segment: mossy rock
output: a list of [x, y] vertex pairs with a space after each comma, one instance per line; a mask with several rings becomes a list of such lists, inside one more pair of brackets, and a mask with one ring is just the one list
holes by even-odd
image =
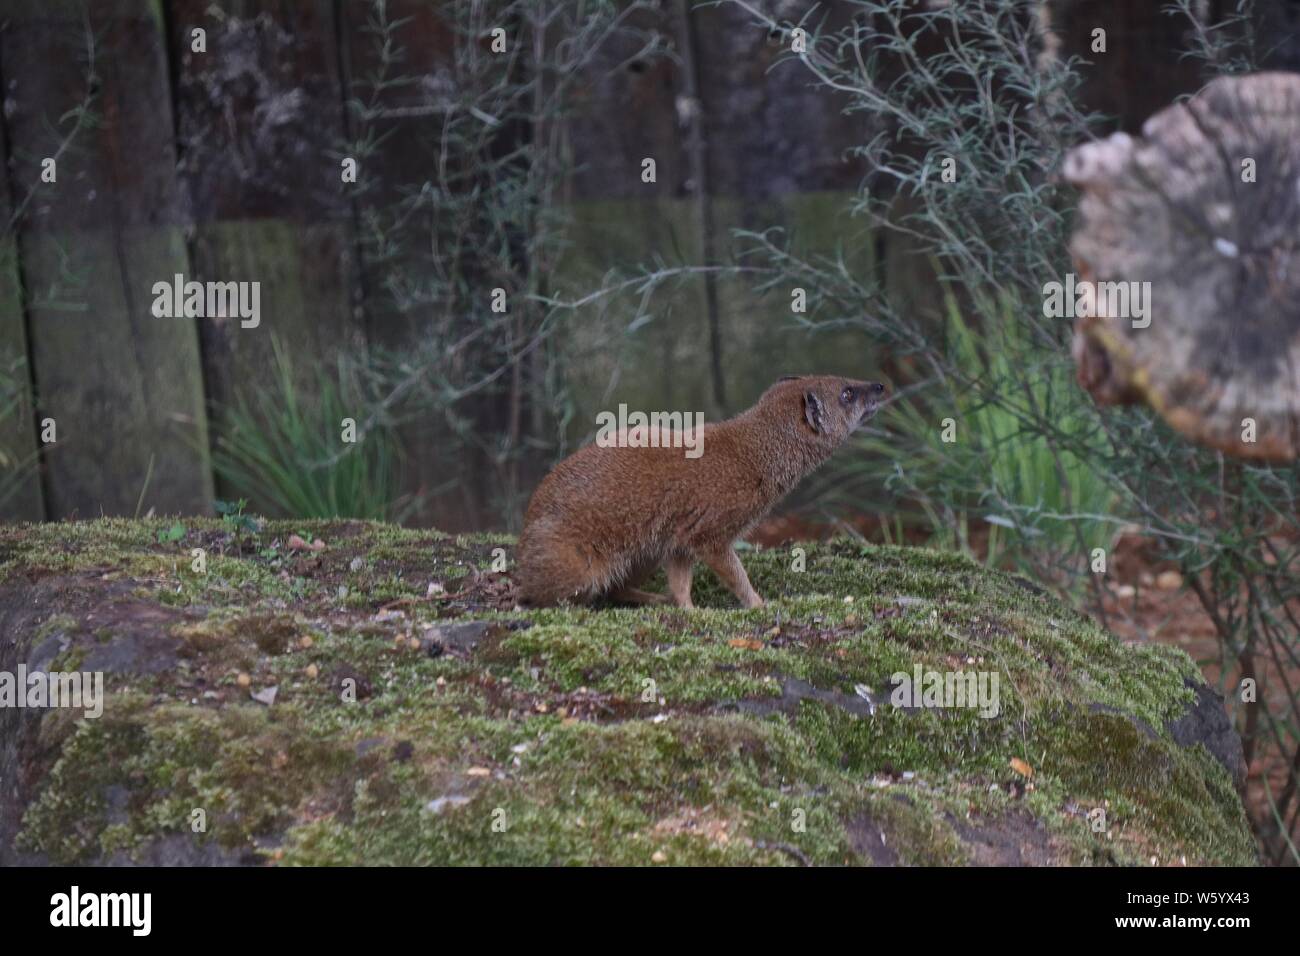
[[[767, 607], [742, 611], [707, 573], [697, 579], [697, 608], [518, 609], [507, 570], [514, 542], [505, 536], [452, 536], [359, 522], [268, 522], [251, 532], [210, 520], [107, 520], [0, 528], [0, 668], [103, 671], [107, 693], [98, 719], [72, 709], [0, 708], [0, 862], [264, 864], [1252, 864], [1257, 857], [1239, 796], [1240, 746], [1217, 699], [1183, 652], [1160, 645], [1126, 645], [1028, 583], [946, 553], [835, 542], [803, 545], [802, 565], [785, 550], [746, 550], [742, 556]], [[997, 708], [897, 706], [893, 675], [916, 670], [998, 675]]]

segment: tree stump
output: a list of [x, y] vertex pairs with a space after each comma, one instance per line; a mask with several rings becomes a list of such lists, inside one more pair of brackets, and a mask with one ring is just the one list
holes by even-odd
[[[1144, 125], [1140, 140], [1121, 134], [1070, 150], [1062, 170], [1066, 179], [1082, 188], [1082, 197], [1071, 252], [1079, 280], [1091, 283], [1096, 294], [1076, 308], [1074, 351], [1079, 381], [1100, 404], [1146, 402], [1183, 436], [1237, 457], [1276, 462], [1295, 460], [1300, 453], [1300, 151], [1300, 74], [1263, 73], [1216, 79], [1191, 99], [1156, 113]], [[1134, 317], [1133, 298], [1119, 293], [1149, 291], [1146, 316]], [[1125, 290], [1101, 284], [1124, 283]]]

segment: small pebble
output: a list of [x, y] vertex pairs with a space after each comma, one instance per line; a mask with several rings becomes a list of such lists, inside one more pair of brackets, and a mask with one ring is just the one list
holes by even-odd
[[1156, 586], [1162, 590], [1177, 590], [1181, 588], [1184, 582], [1182, 576], [1179, 572], [1172, 570], [1168, 570], [1159, 574], [1156, 580]]

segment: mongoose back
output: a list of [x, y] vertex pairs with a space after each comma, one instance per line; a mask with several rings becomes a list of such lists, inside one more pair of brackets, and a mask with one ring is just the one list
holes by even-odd
[[[592, 444], [561, 462], [543, 479], [530, 501], [518, 547], [518, 579], [524, 603], [535, 606], [591, 602], [599, 598], [632, 603], [671, 603], [690, 608], [692, 563], [703, 560], [747, 608], [762, 605], [732, 545], [804, 477], [823, 463], [862, 421], [874, 414], [886, 392], [882, 384], [828, 376], [785, 377], [766, 390], [754, 406], [729, 420], [704, 426], [702, 454], [693, 458], [664, 440], [656, 447]], [[670, 596], [644, 593], [636, 588], [661, 565], [666, 565]]]

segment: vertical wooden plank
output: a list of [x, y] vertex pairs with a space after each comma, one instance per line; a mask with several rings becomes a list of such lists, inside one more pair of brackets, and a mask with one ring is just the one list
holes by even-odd
[[[611, 269], [628, 278], [642, 268], [675, 270], [701, 265], [704, 253], [700, 206], [687, 139], [693, 106], [686, 94], [689, 84], [679, 62], [663, 54], [634, 59], [642, 39], [621, 35], [595, 54], [581, 83], [573, 112], [564, 122], [577, 165], [568, 188], [574, 222], [569, 247], [557, 268], [554, 283], [560, 298], [578, 299], [601, 287]], [[642, 297], [633, 289], [600, 300], [566, 319], [564, 349], [572, 359], [564, 372], [576, 408], [568, 439], [575, 443], [589, 439], [595, 430], [595, 415], [623, 401], [633, 408], [703, 411], [712, 419], [720, 415], [713, 386], [706, 286], [700, 277], [667, 280], [646, 304], [653, 320], [635, 325]], [[684, 33], [678, 6], [666, 4], [659, 12], [641, 11], [629, 25], [658, 37], [663, 48], [678, 46]], [[656, 182], [642, 181], [642, 162], [655, 160]]]
[[[862, 114], [846, 114], [847, 98], [817, 85], [805, 64], [789, 56], [790, 37], [770, 31], [745, 10], [733, 5], [695, 5], [690, 12], [697, 44], [701, 86], [700, 112], [708, 131], [713, 241], [724, 262], [730, 262], [735, 228], [759, 232], [778, 227], [804, 256], [834, 256], [838, 247], [855, 269], [869, 270], [871, 241], [866, 222], [846, 214], [850, 198], [868, 171], [863, 160], [847, 152], [871, 137]], [[719, 280], [720, 324], [729, 351], [725, 371], [733, 407], [746, 405], [779, 375], [812, 372], [866, 376], [874, 370], [865, 335], [846, 331], [813, 335], [798, 327], [798, 317], [792, 312], [789, 286], [760, 297], [751, 292], [752, 283], [743, 277]], [[829, 33], [846, 26], [854, 11], [845, 4], [830, 3], [818, 23]]]
[[[575, 407], [568, 440], [577, 444], [590, 439], [596, 430], [596, 415], [625, 401], [630, 408], [702, 411], [712, 420], [719, 416], [713, 398], [703, 284], [695, 278], [667, 280], [646, 303], [634, 287], [602, 299], [566, 317], [563, 350], [569, 360], [564, 373]], [[691, 199], [589, 199], [571, 204], [571, 243], [553, 277], [557, 296], [572, 302], [602, 287], [612, 269], [627, 271], [643, 265], [671, 270], [698, 265], [701, 254], [695, 204]], [[653, 318], [635, 325], [642, 305]]]
[[[867, 171], [863, 158], [847, 155], [849, 149], [867, 142], [871, 133], [864, 113], [845, 113], [850, 98], [818, 84], [809, 67], [790, 55], [790, 37], [772, 33], [739, 5], [725, 4], [693, 6], [691, 13], [699, 54], [701, 113], [708, 128], [710, 176], [714, 195], [764, 199], [802, 192], [856, 189]], [[846, 4], [828, 4], [821, 27], [830, 35], [848, 25], [854, 10]]]
[[[719, 284], [721, 323], [729, 347], [728, 388], [740, 408], [750, 403], [779, 376], [791, 374], [837, 374], [858, 378], [875, 378], [885, 360], [863, 331], [850, 328], [808, 330], [800, 325], [802, 317], [791, 309], [793, 281], [760, 294], [753, 292], [753, 281], [744, 275], [724, 278]], [[853, 275], [870, 276], [875, 270], [872, 233], [864, 219], [850, 216], [851, 193], [844, 191], [808, 191], [759, 200], [720, 196], [714, 199], [716, 224], [724, 233], [737, 228], [756, 231], [780, 227], [796, 254], [807, 261], [833, 260], [841, 256]], [[817, 290], [805, 288], [810, 298]]]
[[[843, 119], [843, 101], [813, 86], [805, 68], [797, 62], [776, 63], [784, 51], [742, 8], [691, 5], [689, 13], [698, 79], [694, 97], [681, 65], [668, 58], [608, 73], [628, 52], [616, 48], [594, 66], [585, 106], [568, 124], [583, 168], [573, 177], [577, 228], [561, 277], [572, 293], [590, 292], [605, 269], [661, 260], [670, 267], [700, 265], [710, 247], [719, 265], [733, 264], [731, 230], [784, 227], [806, 253], [833, 254], [842, 238], [855, 265], [870, 269], [870, 241], [862, 221], [852, 221], [844, 210], [866, 170], [860, 160], [845, 159], [845, 150], [867, 137], [859, 121]], [[608, 402], [604, 390], [617, 373], [619, 395], [652, 407], [693, 407], [714, 417], [744, 408], [780, 373], [808, 371], [861, 373], [871, 361], [862, 335], [848, 332], [812, 337], [796, 326], [787, 290], [760, 297], [750, 292], [751, 279], [722, 277], [715, 282], [726, 408], [717, 408], [712, 392], [706, 285], [700, 277], [664, 287], [654, 304], [658, 319], [625, 336], [610, 333], [628, 322], [638, 297], [629, 294], [599, 310], [589, 310], [575, 322], [570, 345], [580, 357], [567, 374], [577, 394], [579, 429]], [[694, 124], [706, 148], [707, 175], [701, 184], [688, 155]], [[680, 45], [684, 32], [680, 3], [658, 23], [666, 40]], [[640, 159], [652, 155], [659, 160], [660, 184], [649, 188], [638, 181]], [[852, 13], [842, 5], [831, 9], [831, 29]], [[621, 122], [632, 103], [639, 123]]]
[[[1148, 117], [1184, 94], [1195, 92], [1203, 82], [1200, 62], [1186, 55], [1189, 24], [1185, 16], [1168, 14], [1163, 4], [1117, 3], [1112, 0], [1053, 0], [1048, 4], [1053, 29], [1062, 39], [1061, 58], [1076, 56], [1091, 64], [1082, 68], [1081, 104], [1115, 119], [1114, 128], [1137, 134]], [[1106, 52], [1092, 52], [1094, 29], [1105, 30]]]
[[[44, 517], [44, 505], [40, 479], [40, 463], [36, 440], [24, 307], [19, 271], [17, 235], [10, 225], [13, 215], [8, 179], [9, 170], [6, 163], [0, 170], [0, 520], [39, 520]], [[0, 120], [0, 158], [9, 156], [9, 151], [3, 124]], [[0, 61], [0, 89], [4, 88], [4, 64]]]
[[[465, 238], [457, 233], [459, 206], [473, 190], [484, 190], [469, 208], [485, 209], [495, 202], [487, 170], [453, 146], [445, 164], [442, 153], [447, 122], [465, 123], [464, 103], [485, 74], [499, 69], [503, 82], [516, 82], [519, 60], [489, 53], [488, 26], [502, 26], [512, 44], [523, 42], [519, 23], [491, 20], [497, 4], [437, 4], [400, 0], [381, 5], [365, 0], [345, 0], [341, 5], [347, 88], [354, 108], [349, 114], [351, 136], [375, 144], [362, 163], [362, 180], [356, 193], [367, 323], [373, 346], [399, 356], [415, 347], [455, 343], [474, 332], [494, 287], [510, 285], [528, 270], [525, 262], [517, 258], [511, 275], [490, 279], [473, 240], [453, 258], [447, 247]], [[398, 429], [407, 455], [403, 478], [406, 488], [424, 495], [423, 509], [410, 520], [456, 531], [501, 525], [510, 506], [513, 463], [493, 447], [494, 439], [512, 432], [507, 375], [500, 385], [456, 402], [454, 409], [404, 406], [403, 413], [420, 415]], [[470, 120], [487, 124], [489, 158], [498, 158], [525, 141], [532, 132], [514, 119], [496, 126], [491, 115]], [[445, 370], [454, 387], [467, 385], [481, 371], [472, 350]], [[478, 444], [459, 437], [448, 421], [453, 415], [479, 436]], [[430, 202], [413, 217], [402, 200], [422, 193]], [[469, 234], [485, 242], [485, 223], [469, 225]], [[386, 42], [398, 61], [385, 64], [382, 54]], [[483, 29], [468, 26], [477, 16]], [[462, 278], [468, 289], [454, 286]]]
[[[56, 420], [57, 444], [46, 448], [48, 511], [51, 517], [207, 510], [212, 495], [197, 334], [192, 320], [153, 316], [153, 284], [189, 270], [183, 240], [184, 211], [177, 191], [165, 54], [158, 5], [147, 0], [124, 0], [102, 5], [24, 0], [11, 5], [0, 45], [6, 76], [6, 111], [14, 202], [24, 208], [18, 231], [23, 284], [28, 294], [29, 326], [39, 415]], [[70, 112], [85, 100], [93, 119], [74, 134]], [[57, 182], [41, 182], [42, 159], [57, 158]]]
[[[244, 388], [266, 388], [276, 339], [283, 345], [307, 396], [322, 366], [330, 366], [339, 351], [355, 354], [367, 346], [360, 313], [352, 213], [341, 174], [342, 100], [333, 0], [239, 0], [216, 7], [205, 0], [176, 0], [168, 6], [181, 182], [194, 222], [190, 251], [197, 280], [259, 282], [262, 321], [251, 329], [233, 318], [205, 317], [200, 324], [213, 429], [221, 428], [222, 411]], [[205, 31], [206, 51], [194, 50], [194, 30]]]
[[[399, 229], [394, 226], [400, 200], [437, 179], [440, 137], [447, 102], [456, 96], [455, 48], [459, 40], [437, 4], [400, 0], [379, 4], [369, 0], [340, 0], [340, 46], [344, 67], [344, 92], [349, 104], [346, 120], [349, 139], [372, 144], [361, 162], [359, 181], [351, 192], [362, 224], [359, 240], [368, 334], [376, 345], [401, 349], [428, 332], [429, 308], [400, 302], [388, 285], [396, 277], [412, 278], [429, 269], [428, 217]], [[381, 56], [386, 47], [398, 60], [385, 64]], [[414, 248], [407, 238], [422, 234], [425, 242]]]

